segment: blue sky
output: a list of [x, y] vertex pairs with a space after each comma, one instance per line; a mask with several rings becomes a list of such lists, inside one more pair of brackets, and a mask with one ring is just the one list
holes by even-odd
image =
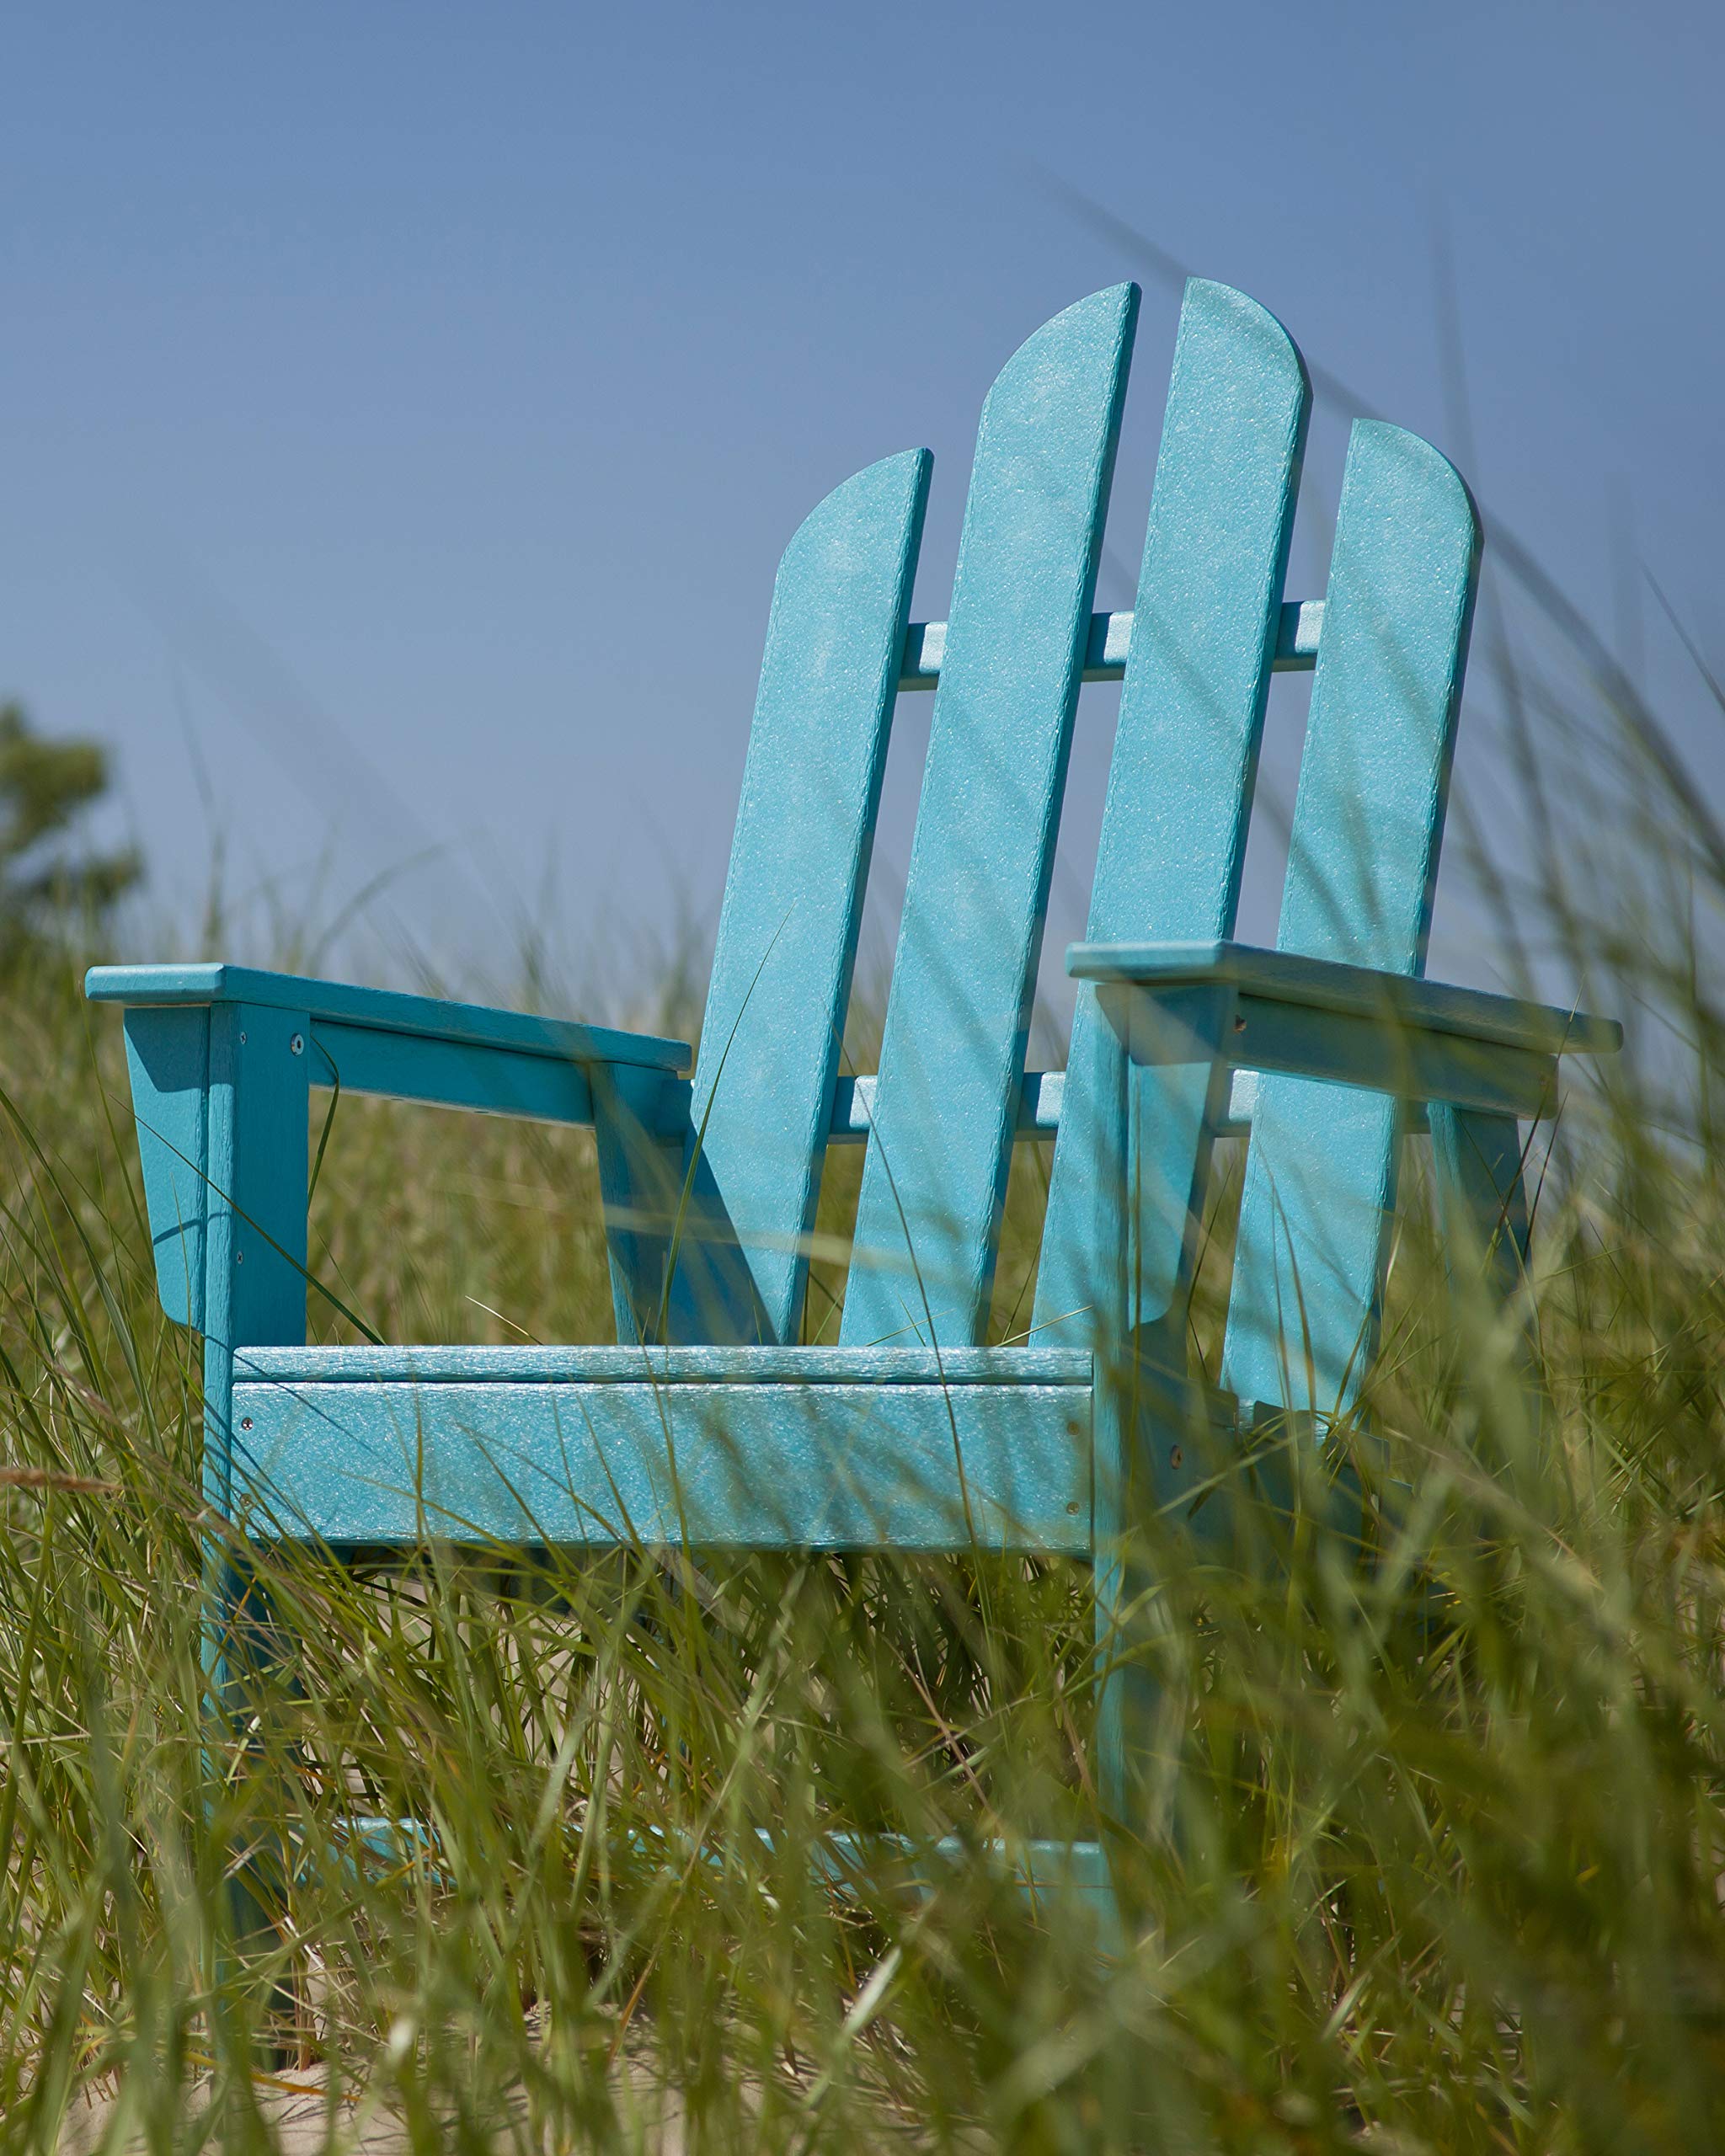
[[[1637, 625], [1623, 558], [1645, 559], [1706, 650], [1725, 657], [1719, 509], [1725, 443], [1719, 383], [1725, 13], [1715, 6], [1272, 4], [810, 7], [302, 5], [275, 10], [63, 3], [0, 23], [0, 680], [49, 728], [112, 740], [127, 820], [149, 852], [160, 933], [193, 919], [219, 830], [236, 943], [255, 956], [280, 920], [325, 921], [375, 873], [397, 869], [366, 964], [406, 979], [419, 953], [446, 974], [503, 966], [524, 913], [545, 921], [568, 978], [614, 984], [641, 936], [710, 911], [720, 886], [775, 559], [804, 511], [850, 470], [919, 441], [937, 451], [936, 494], [918, 611], [942, 615], [976, 412], [994, 371], [1048, 314], [1142, 266], [1060, 190], [1077, 189], [1198, 272], [1243, 286], [1370, 403], [1442, 445], [1651, 680], [1704, 783], [1718, 777], [1718, 746], [1652, 611]], [[1101, 604], [1129, 604], [1178, 299], [1172, 284], [1149, 276]], [[1050, 945], [1077, 931], [1111, 711], [1107, 691], [1086, 699]], [[1316, 594], [1343, 434], [1319, 425], [1291, 589]], [[888, 885], [905, 857], [925, 698], [907, 705], [881, 846]], [[1466, 451], [1441, 361], [1435, 256], [1451, 256], [1472, 419]], [[1259, 931], [1274, 918], [1266, 869], [1248, 899]]]

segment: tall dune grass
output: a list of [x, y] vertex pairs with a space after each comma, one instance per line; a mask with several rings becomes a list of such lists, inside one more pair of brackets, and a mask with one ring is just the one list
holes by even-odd
[[[1725, 2141], [1725, 1166], [1716, 1103], [1722, 1016], [1706, 967], [1725, 888], [1725, 851], [1626, 683], [1594, 669], [1583, 702], [1521, 678], [1507, 721], [1567, 746], [1569, 783], [1518, 804], [1539, 845], [1512, 890], [1482, 837], [1471, 865], [1529, 970], [1639, 1019], [1640, 1049], [1570, 1103], [1537, 1161], [1535, 1267], [1511, 1306], [1449, 1286], [1417, 1180], [1408, 1193], [1366, 1406], [1375, 1436], [1374, 1551], [1240, 1502], [1229, 1540], [1196, 1550], [1155, 1518], [1140, 1528], [1149, 1595], [1109, 1651], [1140, 1666], [1161, 1721], [1154, 1800], [1134, 1822], [1102, 1821], [1086, 1764], [1093, 1664], [1085, 1577], [1062, 1563], [425, 1557], [403, 1573], [339, 1573], [281, 1552], [256, 1557], [264, 1708], [228, 1736], [201, 1713], [197, 1363], [156, 1306], [116, 1027], [81, 1003], [71, 953], [31, 949], [11, 962], [0, 1040], [0, 2139], [46, 2152], [75, 2126], [110, 2146], [275, 2148], [291, 2100], [334, 2148], [390, 2116], [413, 2148], [978, 2148], [1263, 2151], [1701, 2151]], [[587, 1135], [348, 1101], [337, 1112], [312, 1206], [312, 1268], [387, 1339], [603, 1340], [611, 1329], [593, 1159]], [[1107, 1831], [1138, 1926], [1108, 1955], [1071, 1905], [1027, 1901], [1009, 1871], [1028, 1838]], [[1003, 1844], [1007, 1863], [959, 1860], [919, 1895], [891, 1870], [836, 1877], [831, 1834], [886, 1828], [920, 1843]], [[1041, 1200], [1035, 1153], [1016, 1173], [995, 1331], [1022, 1329]], [[227, 1882], [241, 1859], [286, 1902], [279, 1934], [255, 1932]], [[1226, 1275], [1226, 1177], [1195, 1326], [1209, 1355]], [[856, 1156], [835, 1158], [820, 1230], [842, 1246]], [[820, 1262], [809, 1325], [828, 1334], [842, 1268]]]

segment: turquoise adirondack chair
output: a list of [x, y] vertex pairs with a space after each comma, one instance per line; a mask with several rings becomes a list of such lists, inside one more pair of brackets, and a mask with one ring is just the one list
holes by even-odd
[[[1551, 1112], [1559, 1053], [1615, 1048], [1616, 1025], [1422, 979], [1481, 538], [1466, 488], [1432, 447], [1386, 424], [1354, 427], [1322, 603], [1282, 597], [1310, 394], [1301, 359], [1278, 323], [1239, 293], [1196, 281], [1185, 296], [1135, 611], [1095, 616], [1092, 592], [1139, 295], [1124, 285], [1079, 302], [1032, 336], [999, 376], [984, 408], [948, 622], [907, 621], [932, 459], [915, 451], [866, 468], [820, 503], [790, 543], [777, 579], [699, 1053], [619, 1031], [218, 965], [96, 968], [88, 995], [122, 1005], [148, 1214], [165, 1309], [204, 1336], [206, 1494], [221, 1516], [344, 1553], [404, 1551], [436, 1536], [496, 1545], [1060, 1552], [1094, 1562], [1101, 1633], [1128, 1587], [1118, 1556], [1130, 1507], [1182, 1500], [1186, 1302], [1214, 1140], [1250, 1123], [1220, 1411], [1243, 1434], [1267, 1412], [1322, 1425], [1352, 1404], [1370, 1354], [1402, 1131], [1429, 1127], [1443, 1204], [1457, 1235], [1513, 1271], [1526, 1238], [1519, 1123]], [[614, 1347], [307, 1346], [308, 1094], [341, 1089], [595, 1127], [616, 1305]], [[1080, 684], [1124, 680], [1069, 1061], [1064, 1074], [1025, 1070], [1028, 1024]], [[877, 1075], [843, 1075], [839, 1051], [895, 700], [932, 687], [932, 733]], [[1316, 666], [1277, 948], [1231, 941], [1270, 674]], [[1013, 1144], [1056, 1134], [1033, 1326], [1025, 1345], [983, 1345]], [[809, 1241], [825, 1151], [867, 1145], [839, 1342], [799, 1345]], [[1123, 1685], [1108, 1682], [1097, 1744], [1103, 1803], [1125, 1819], [1134, 1801]], [[1106, 1892], [1103, 1849], [1050, 1844], [1028, 1860], [1068, 1885]]]

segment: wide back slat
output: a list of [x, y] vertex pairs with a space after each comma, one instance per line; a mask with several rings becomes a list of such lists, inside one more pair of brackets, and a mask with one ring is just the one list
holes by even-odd
[[[1465, 485], [1444, 457], [1418, 437], [1380, 423], [1355, 424], [1344, 476], [1278, 939], [1279, 948], [1415, 976], [1423, 969], [1478, 560], [1479, 526]], [[1242, 1399], [1329, 1412], [1348, 1406], [1372, 1350], [1387, 1218], [1396, 1199], [1397, 1105], [1387, 1096], [1268, 1074], [1257, 1088], [1222, 1378]]]
[[[1185, 292], [1157, 462], [1089, 915], [1088, 938], [1222, 939], [1233, 932], [1256, 766], [1274, 656], [1310, 397], [1303, 363], [1284, 330], [1266, 311], [1227, 286], [1193, 280]], [[1106, 1246], [1110, 1202], [1124, 1186], [1118, 1119], [1110, 1111], [1111, 1038], [1087, 984], [1078, 993], [1039, 1267], [1033, 1323], [1037, 1343], [1088, 1342], [1113, 1254]], [[1178, 1284], [1167, 1274], [1139, 1279], [1140, 1323], [1160, 1315]], [[1189, 1180], [1199, 1170], [1191, 1133], [1171, 1132], [1183, 1156], [1168, 1170]]]
[[693, 1087], [692, 1122], [702, 1150], [682, 1225], [669, 1331], [676, 1340], [793, 1342], [806, 1284], [807, 1250], [825, 1156], [839, 1051], [932, 466], [927, 451], [889, 457], [846, 481], [811, 512], [785, 552], [777, 576]]
[[1040, 940], [1138, 295], [1126, 285], [1081, 301], [1036, 333], [1007, 365], [985, 404], [968, 499], [887, 1015], [841, 1331], [846, 1344], [923, 1339], [943, 1346], [980, 1342], [985, 1325]]

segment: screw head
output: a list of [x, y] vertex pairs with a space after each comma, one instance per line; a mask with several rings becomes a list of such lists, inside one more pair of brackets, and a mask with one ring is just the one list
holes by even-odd
[[1182, 1449], [1177, 1445], [1171, 1449], [1170, 1462], [1172, 1467], [1178, 1470], [1183, 1464], [1183, 1455]]
[[249, 1417], [241, 1417], [241, 1427], [243, 1430], [250, 1430], [253, 1427], [253, 1419]]
[[247, 1034], [243, 1031], [238, 1035], [239, 1045], [245, 1046], [247, 1040]]
[[296, 1032], [291, 1036], [289, 1045], [291, 1054], [298, 1057], [303, 1053], [304, 1046], [303, 1036]]
[[243, 1264], [244, 1254], [243, 1251], [236, 1251], [234, 1259], [236, 1265]]

